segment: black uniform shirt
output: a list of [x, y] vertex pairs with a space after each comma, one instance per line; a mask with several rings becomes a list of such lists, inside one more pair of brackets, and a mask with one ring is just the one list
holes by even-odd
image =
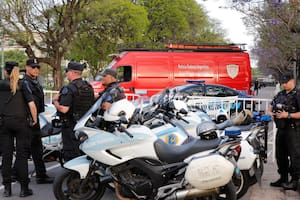
[[44, 112], [44, 94], [42, 86], [39, 83], [37, 79], [33, 79], [29, 76], [26, 74], [22, 80], [22, 88], [26, 102], [34, 101], [36, 105], [38, 113]]

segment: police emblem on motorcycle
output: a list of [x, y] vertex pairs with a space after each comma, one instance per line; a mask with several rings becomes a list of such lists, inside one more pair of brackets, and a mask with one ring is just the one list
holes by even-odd
[[227, 73], [229, 76], [229, 77], [233, 79], [237, 77], [239, 70], [239, 66], [234, 64], [228, 64], [230, 65], [226, 65]]
[[165, 140], [167, 144], [172, 144], [173, 145], [177, 144], [178, 140], [178, 137], [177, 136], [173, 134], [170, 134], [166, 136]]

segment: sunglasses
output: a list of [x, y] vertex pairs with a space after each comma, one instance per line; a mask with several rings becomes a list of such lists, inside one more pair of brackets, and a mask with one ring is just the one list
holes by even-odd
[[40, 66], [31, 66], [32, 69], [36, 69], [34, 68], [40, 69]]

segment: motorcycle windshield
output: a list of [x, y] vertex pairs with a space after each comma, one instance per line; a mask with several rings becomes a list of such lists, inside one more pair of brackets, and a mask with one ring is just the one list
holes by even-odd
[[79, 119], [74, 128], [74, 130], [77, 130], [85, 126], [87, 121], [90, 119], [93, 114], [94, 113], [100, 109], [100, 105], [102, 104], [103, 98], [101, 97], [96, 100], [96, 101], [88, 111]]

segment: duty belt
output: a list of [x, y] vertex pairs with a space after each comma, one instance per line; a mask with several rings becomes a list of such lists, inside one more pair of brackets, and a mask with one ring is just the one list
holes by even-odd
[[288, 123], [289, 127], [293, 128], [300, 127], [300, 121], [296, 121]]

